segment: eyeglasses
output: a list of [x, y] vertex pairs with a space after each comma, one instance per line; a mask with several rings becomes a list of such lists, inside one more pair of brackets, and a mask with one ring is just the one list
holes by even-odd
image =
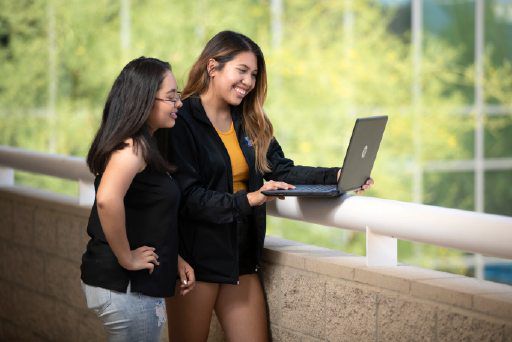
[[155, 100], [157, 100], [165, 102], [172, 102], [175, 107], [177, 106], [177, 102], [180, 101], [181, 101], [181, 92], [176, 92], [176, 94], [173, 98], [165, 99], [155, 97]]

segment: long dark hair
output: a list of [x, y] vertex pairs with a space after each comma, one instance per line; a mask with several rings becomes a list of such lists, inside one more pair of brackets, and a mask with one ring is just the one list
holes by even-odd
[[146, 123], [151, 113], [157, 91], [159, 90], [166, 73], [172, 71], [169, 63], [153, 58], [140, 57], [133, 60], [126, 65], [114, 82], [104, 106], [101, 124], [92, 143], [87, 156], [87, 164], [93, 174], [99, 174], [103, 173], [111, 155], [114, 151], [122, 149], [127, 146], [126, 139], [133, 138], [133, 145], [136, 150], [141, 149], [142, 155], [147, 165], [161, 171], [173, 171], [173, 167], [164, 160], [158, 151], [156, 143], [150, 133]]
[[208, 62], [211, 58], [218, 62], [217, 70], [222, 70], [225, 64], [235, 58], [236, 55], [243, 52], [251, 52], [256, 56], [257, 62], [257, 71], [255, 87], [242, 101], [243, 117], [243, 125], [245, 132], [251, 140], [255, 149], [256, 161], [256, 169], [262, 173], [270, 171], [270, 167], [267, 160], [266, 156], [270, 143], [273, 138], [273, 127], [263, 108], [267, 92], [267, 79], [265, 62], [263, 54], [259, 46], [253, 41], [243, 34], [231, 31], [221, 31], [209, 40], [202, 52], [190, 71], [187, 83], [183, 91], [183, 99], [193, 95], [200, 95], [208, 90], [210, 79], [207, 69]]

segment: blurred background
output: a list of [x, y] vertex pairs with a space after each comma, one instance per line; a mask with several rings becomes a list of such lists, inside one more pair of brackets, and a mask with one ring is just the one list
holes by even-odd
[[[233, 0], [0, 0], [0, 144], [39, 151], [84, 157], [101, 118], [102, 107], [114, 79], [127, 62], [142, 55], [170, 61], [180, 86], [185, 84], [188, 71], [208, 39], [220, 30], [230, 29], [245, 33], [260, 45], [266, 57], [269, 87], [265, 110], [274, 124], [276, 135], [288, 157], [303, 165], [340, 166], [356, 117], [386, 114], [389, 120], [373, 174], [376, 184], [366, 195], [371, 196], [512, 216], [512, 10], [512, 0]], [[512, 284], [512, 265], [510, 261], [486, 258], [485, 267], [475, 270], [480, 258], [460, 251], [399, 240], [399, 262], [494, 280]], [[268, 217], [268, 234], [361, 255], [365, 254], [365, 234]], [[16, 171], [16, 182], [71, 195], [77, 195], [77, 183]]]

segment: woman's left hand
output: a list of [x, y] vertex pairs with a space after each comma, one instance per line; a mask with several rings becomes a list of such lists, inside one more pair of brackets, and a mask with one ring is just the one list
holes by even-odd
[[[359, 189], [354, 192], [357, 194], [363, 194], [365, 190], [369, 189], [374, 183], [374, 182], [372, 178], [368, 178], [364, 184]], [[337, 173], [337, 181], [339, 181], [342, 172], [340, 168]]]
[[178, 271], [180, 279], [180, 295], [184, 296], [191, 291], [192, 291], [195, 286], [195, 274], [193, 269], [182, 257], [178, 255]]
[[362, 194], [363, 194], [365, 190], [369, 189], [374, 183], [373, 179], [372, 178], [368, 178], [364, 184], [363, 184], [361, 188], [355, 191], [357, 195]]

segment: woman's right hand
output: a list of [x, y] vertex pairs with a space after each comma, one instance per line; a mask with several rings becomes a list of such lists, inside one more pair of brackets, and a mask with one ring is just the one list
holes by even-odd
[[119, 260], [122, 267], [128, 270], [133, 271], [145, 269], [148, 269], [150, 274], [153, 272], [155, 265], [158, 266], [159, 264], [158, 260], [158, 256], [155, 252], [155, 248], [153, 247], [143, 246], [131, 251], [125, 260]]
[[284, 182], [275, 181], [271, 181], [265, 182], [263, 186], [257, 191], [248, 193], [247, 196], [249, 203], [251, 207], [255, 206], [259, 206], [267, 202], [275, 199], [275, 196], [267, 196], [261, 193], [261, 191], [267, 190], [290, 189], [296, 188], [292, 185]]
[[192, 291], [195, 286], [195, 274], [194, 270], [187, 261], [186, 261], [178, 254], [178, 274], [180, 278], [180, 287], [179, 291], [182, 296], [186, 295], [188, 292]]

